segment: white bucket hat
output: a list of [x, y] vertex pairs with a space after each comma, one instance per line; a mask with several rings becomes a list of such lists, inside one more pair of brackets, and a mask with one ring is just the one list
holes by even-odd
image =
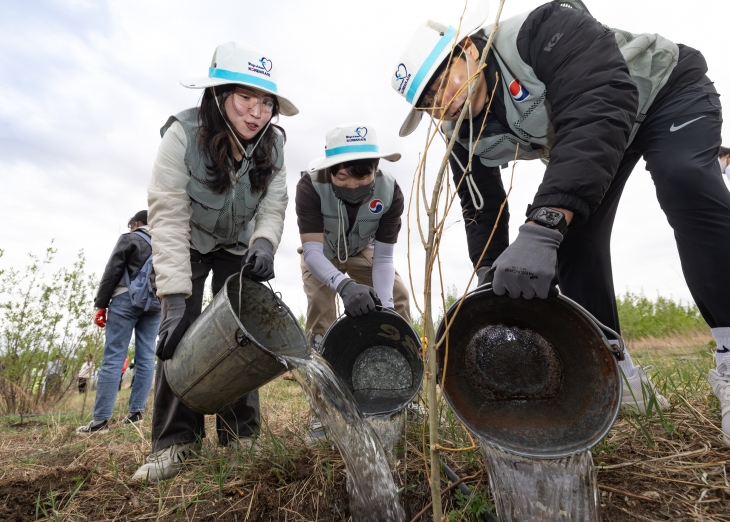
[[360, 159], [381, 158], [393, 162], [398, 161], [401, 157], [401, 153], [382, 154], [379, 150], [376, 131], [373, 127], [360, 123], [351, 123], [337, 126], [326, 132], [325, 156], [314, 160], [310, 163], [308, 169], [310, 173], [341, 163]]
[[196, 89], [228, 84], [237, 84], [249, 86], [267, 92], [276, 96], [278, 100], [281, 114], [287, 116], [297, 115], [299, 111], [293, 103], [279, 93], [278, 89], [276, 68], [273, 60], [254, 48], [240, 45], [234, 42], [229, 42], [216, 47], [207, 76], [179, 81], [184, 87]]
[[391, 85], [413, 108], [402, 125], [399, 133], [401, 137], [406, 136], [413, 132], [420, 122], [423, 111], [416, 110], [415, 106], [424, 90], [428, 85], [435, 71], [451, 52], [454, 44], [476, 31], [486, 22], [489, 12], [489, 0], [481, 0], [475, 10], [465, 17], [462, 23], [460, 31], [453, 27], [429, 20], [419, 28], [411, 39], [391, 75]]

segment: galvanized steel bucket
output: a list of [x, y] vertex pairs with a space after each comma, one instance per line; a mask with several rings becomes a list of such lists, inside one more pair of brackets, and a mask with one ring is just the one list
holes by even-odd
[[274, 292], [262, 284], [235, 273], [229, 278], [210, 304], [189, 328], [181, 340], [172, 358], [164, 362], [167, 381], [175, 394], [190, 408], [201, 413], [216, 413], [242, 396], [264, 385], [288, 370], [281, 356], [308, 358], [309, 350], [304, 332], [289, 309]]
[[[571, 300], [563, 296], [545, 299], [516, 299], [497, 295], [488, 287], [468, 294], [448, 332], [448, 358], [445, 362], [446, 342], [439, 347], [439, 379], [446, 364], [446, 374], [441, 384], [445, 399], [457, 417], [469, 430], [487, 443], [514, 454], [539, 458], [560, 458], [591, 448], [605, 436], [615, 422], [621, 403], [622, 386], [616, 359], [622, 357], [623, 345], [618, 335], [598, 322], [591, 314]], [[619, 340], [620, 345], [617, 349], [609, 343], [606, 333]], [[443, 319], [438, 328], [437, 340], [444, 334], [445, 324]], [[454, 317], [458, 302], [446, 313], [446, 318]]]
[[362, 413], [366, 415], [386, 415], [400, 411], [412, 401], [420, 388], [424, 371], [421, 356], [421, 344], [418, 336], [408, 321], [390, 309], [382, 308], [359, 317], [342, 316], [332, 324], [321, 343], [322, 354], [336, 374], [341, 378], [355, 398]]

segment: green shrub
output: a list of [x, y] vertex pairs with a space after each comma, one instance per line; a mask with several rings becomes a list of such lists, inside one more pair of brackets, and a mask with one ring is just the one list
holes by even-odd
[[664, 337], [675, 334], [679, 335], [708, 330], [708, 326], [700, 314], [696, 304], [684, 304], [681, 300], [677, 303], [670, 298], [659, 296], [654, 301], [641, 294], [627, 292], [622, 296], [617, 297], [617, 305], [622, 334], [626, 339], [636, 339], [648, 337]]

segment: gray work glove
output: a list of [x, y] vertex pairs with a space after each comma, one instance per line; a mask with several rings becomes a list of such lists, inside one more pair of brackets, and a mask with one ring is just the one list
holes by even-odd
[[500, 295], [507, 293], [513, 298], [523, 297], [529, 299], [536, 296], [543, 299], [553, 295], [557, 295], [557, 291], [553, 286], [556, 273], [557, 251], [564, 236], [559, 232], [539, 225], [523, 224], [519, 229], [519, 234], [515, 240], [495, 261], [490, 271], [493, 275], [492, 287], [495, 294]]
[[184, 334], [191, 324], [185, 313], [186, 309], [185, 298], [183, 294], [171, 294], [161, 297], [161, 312], [162, 316], [160, 325], [159, 336], [156, 352], [157, 357], [161, 360], [167, 360], [172, 357], [176, 348]]
[[272, 244], [266, 238], [258, 238], [253, 243], [249, 249], [244, 264], [251, 264], [250, 270], [244, 270], [244, 274], [257, 281], [266, 281], [274, 278], [274, 254]]
[[481, 267], [476, 270], [477, 280], [477, 287], [481, 287], [485, 284], [490, 283], [492, 280], [490, 272], [490, 267]]
[[356, 283], [353, 279], [345, 278], [338, 286], [337, 291], [344, 303], [346, 314], [350, 317], [364, 315], [375, 309], [376, 305], [382, 305], [374, 289], [369, 286]]

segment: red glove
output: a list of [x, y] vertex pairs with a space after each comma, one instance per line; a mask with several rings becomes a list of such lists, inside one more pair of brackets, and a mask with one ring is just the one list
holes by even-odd
[[104, 328], [106, 324], [106, 309], [99, 309], [96, 314], [94, 318], [94, 323], [98, 326], [102, 328]]

